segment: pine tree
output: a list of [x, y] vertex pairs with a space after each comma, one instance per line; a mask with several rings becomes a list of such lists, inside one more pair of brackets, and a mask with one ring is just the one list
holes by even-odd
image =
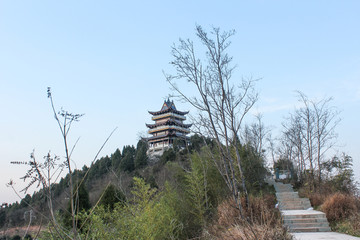
[[134, 160], [135, 169], [141, 168], [147, 164], [147, 154], [146, 156], [147, 148], [147, 143], [143, 140], [139, 140], [137, 144], [137, 146], [135, 156], [135, 162]]
[[135, 150], [134, 146], [131, 146], [127, 145], [129, 146], [124, 146], [122, 153], [122, 158], [120, 164], [120, 170], [124, 171], [128, 171], [130, 172], [134, 170], [134, 164]]
[[109, 210], [113, 210], [116, 203], [124, 203], [125, 199], [125, 195], [117, 188], [112, 184], [110, 184], [104, 191], [102, 198], [100, 202], [100, 205], [102, 205], [106, 208], [109, 208]]
[[117, 148], [115, 152], [111, 155], [111, 160], [112, 164], [111, 162], [113, 168], [116, 169], [118, 169], [121, 161], [121, 153], [119, 149]]

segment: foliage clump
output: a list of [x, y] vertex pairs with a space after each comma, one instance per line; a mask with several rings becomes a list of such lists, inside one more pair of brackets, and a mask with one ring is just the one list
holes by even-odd
[[100, 201], [99, 204], [100, 205], [104, 206], [106, 209], [113, 210], [116, 204], [118, 203], [122, 205], [125, 204], [125, 195], [117, 188], [113, 184], [109, 184], [104, 191], [104, 193], [103, 193]]
[[251, 221], [245, 221], [239, 218], [239, 212], [233, 199], [227, 199], [217, 206], [217, 222], [211, 226], [207, 235], [208, 238], [213, 239], [237, 239], [244, 240], [253, 239], [264, 240], [271, 239], [288, 240], [292, 239], [291, 235], [283, 228], [279, 210], [273, 207], [275, 202], [275, 198], [273, 195], [255, 196], [250, 196], [249, 206], [246, 212], [246, 218]]
[[326, 199], [326, 201], [322, 204], [321, 209], [321, 210], [325, 212], [328, 220], [331, 222], [343, 220], [347, 218], [358, 211], [358, 209], [356, 203], [356, 199], [352, 196], [341, 193], [336, 193]]
[[111, 212], [107, 209], [101, 206], [96, 209], [94, 214], [83, 214], [82, 219], [89, 219], [89, 223], [84, 232], [84, 237], [87, 236], [91, 239], [174, 239], [178, 239], [182, 229], [182, 226], [176, 206], [176, 197], [175, 192], [168, 187], [161, 193], [157, 194], [156, 189], [152, 189], [143, 179], [134, 177], [134, 186], [132, 191], [133, 197], [131, 201], [124, 205], [119, 203], [115, 204], [115, 208]]

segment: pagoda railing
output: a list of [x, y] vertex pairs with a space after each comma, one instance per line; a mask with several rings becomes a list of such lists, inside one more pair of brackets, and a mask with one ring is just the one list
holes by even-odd
[[149, 134], [159, 131], [163, 130], [172, 129], [178, 130], [186, 133], [190, 133], [190, 131], [188, 129], [177, 126], [160, 126], [149, 130], [148, 132]]
[[159, 146], [151, 146], [150, 145], [149, 150], [154, 150], [163, 149], [163, 148], [171, 146], [171, 144], [163, 144], [165, 145], [160, 144]]

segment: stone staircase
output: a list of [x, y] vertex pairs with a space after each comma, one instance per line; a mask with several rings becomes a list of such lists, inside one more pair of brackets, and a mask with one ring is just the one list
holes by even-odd
[[311, 206], [310, 202], [308, 198], [299, 198], [298, 193], [294, 191], [291, 185], [289, 184], [275, 183], [274, 187], [275, 187], [276, 192], [276, 196], [278, 200], [279, 204], [279, 209], [282, 210], [305, 210], [311, 208]]
[[312, 210], [310, 202], [308, 198], [299, 198], [298, 193], [294, 191], [290, 184], [285, 184], [277, 182], [272, 182], [275, 188], [278, 201], [278, 206], [281, 212], [283, 220], [284, 225], [288, 228], [290, 232], [331, 232], [326, 216], [323, 212]]

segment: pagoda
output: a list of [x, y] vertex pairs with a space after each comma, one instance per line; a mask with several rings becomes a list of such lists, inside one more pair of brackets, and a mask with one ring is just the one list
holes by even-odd
[[175, 106], [174, 102], [169, 100], [165, 100], [160, 111], [155, 112], [149, 111], [152, 116], [152, 120], [156, 122], [153, 124], [145, 124], [149, 128], [148, 133], [153, 135], [147, 139], [149, 147], [148, 150], [148, 155], [161, 155], [165, 149], [172, 147], [175, 139], [180, 139], [184, 140], [184, 145], [188, 143], [189, 139], [186, 135], [190, 133], [189, 127], [190, 128], [192, 124], [187, 124], [183, 123], [186, 119], [185, 115], [189, 113], [187, 112], [178, 111]]

